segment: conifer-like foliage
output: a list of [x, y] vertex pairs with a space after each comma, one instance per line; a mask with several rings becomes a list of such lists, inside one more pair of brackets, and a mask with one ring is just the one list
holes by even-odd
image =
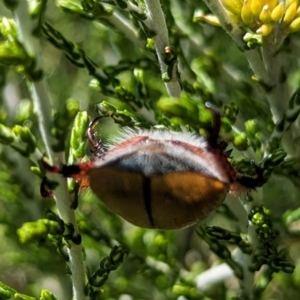
[[[299, 93], [300, 7], [298, 0], [96, 0], [1, 0], [0, 5], [0, 283], [0, 299], [80, 300], [95, 299], [119, 300], [248, 299], [298, 299], [300, 291], [299, 270], [300, 168]], [[207, 136], [212, 128], [212, 113], [203, 106], [208, 101], [221, 113], [220, 141], [225, 141], [233, 151], [230, 160], [237, 172], [255, 177], [259, 165], [266, 182], [262, 187], [236, 195], [228, 195], [223, 205], [197, 226], [174, 231], [146, 229], [135, 227], [112, 213], [88, 190], [80, 190], [77, 183], [46, 172], [40, 162], [44, 155], [52, 165], [73, 164], [90, 159], [92, 154], [87, 144], [86, 133], [90, 120], [98, 116], [103, 117], [97, 127], [97, 135], [104, 140], [114, 139], [122, 127], [188, 131]]]

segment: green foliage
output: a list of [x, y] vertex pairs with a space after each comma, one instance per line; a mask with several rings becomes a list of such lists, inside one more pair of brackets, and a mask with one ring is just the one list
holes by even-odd
[[[264, 1], [246, 1], [214, 0], [210, 1], [150, 0], [59, 0], [54, 2], [45, 0], [2, 0], [0, 6], [0, 299], [48, 300], [63, 299], [158, 299], [201, 299], [205, 300], [242, 299], [296, 299], [300, 293], [299, 266], [300, 175], [299, 126], [300, 101], [298, 51], [300, 22], [298, 1], [285, 1], [284, 9], [279, 1], [270, 1], [266, 9]], [[113, 214], [90, 192], [73, 179], [67, 181], [57, 174], [48, 174], [46, 161], [55, 166], [63, 163], [74, 164], [87, 161], [97, 154], [95, 149], [89, 149], [86, 133], [91, 119], [97, 116], [96, 139], [107, 141], [114, 139], [123, 127], [190, 132], [210, 139], [214, 134], [214, 116], [217, 112], [221, 115], [219, 143], [239, 177], [243, 174], [250, 179], [261, 179], [261, 186], [254, 190], [244, 190], [234, 182], [233, 194], [228, 196], [224, 204], [197, 226], [174, 231], [137, 228]], [[219, 267], [227, 271], [214, 273]]]

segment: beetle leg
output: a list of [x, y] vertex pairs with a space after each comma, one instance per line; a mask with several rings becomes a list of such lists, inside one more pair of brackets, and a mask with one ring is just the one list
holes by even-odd
[[94, 149], [93, 152], [95, 157], [100, 158], [104, 155], [106, 151], [105, 152], [104, 146], [101, 140], [97, 140], [95, 136], [95, 126], [96, 126], [98, 122], [102, 117], [100, 116], [101, 117], [96, 117], [89, 125], [87, 132], [87, 137], [89, 142]]
[[62, 165], [59, 167], [53, 166], [49, 164], [42, 158], [41, 162], [43, 166], [48, 172], [53, 173], [57, 173], [63, 175], [64, 177], [68, 177], [73, 178], [78, 180], [85, 176], [87, 170], [89, 170], [92, 166], [93, 162], [88, 162], [75, 165]]
[[212, 147], [217, 147], [217, 141], [218, 139], [221, 126], [221, 117], [219, 112], [214, 108], [210, 102], [206, 102], [205, 105], [205, 107], [211, 111], [213, 115], [214, 120], [213, 121], [213, 126], [212, 130], [209, 134], [209, 141]]
[[53, 198], [53, 191], [50, 189], [49, 188], [47, 182], [47, 178], [48, 177], [44, 176], [41, 183], [40, 188], [40, 193], [43, 198]]
[[237, 178], [236, 181], [247, 188], [251, 189], [255, 189], [256, 187], [260, 187], [264, 185], [267, 181], [263, 173], [264, 172], [263, 169], [262, 169], [256, 165], [254, 165], [256, 170], [256, 175], [254, 176], [249, 176], [242, 174], [237, 174]]

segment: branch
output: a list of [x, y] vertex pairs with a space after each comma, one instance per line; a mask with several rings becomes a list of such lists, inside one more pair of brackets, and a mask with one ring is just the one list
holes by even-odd
[[198, 289], [205, 292], [207, 290], [213, 285], [224, 281], [225, 280], [234, 276], [234, 272], [233, 271], [225, 262], [221, 264], [213, 267], [202, 273], [196, 277], [195, 282], [196, 280], [196, 285]]
[[[28, 76], [29, 86], [33, 99], [35, 111], [37, 115], [39, 124], [39, 128], [46, 150], [48, 156], [53, 163], [57, 157], [51, 149], [52, 139], [50, 134], [51, 120], [51, 106], [46, 83], [42, 76], [37, 79], [33, 79]], [[17, 4], [13, 12], [17, 28], [19, 41], [21, 42], [27, 53], [35, 62], [33, 72], [38, 72], [42, 70], [41, 63], [41, 58], [39, 50], [39, 41], [32, 33], [35, 28], [35, 25], [31, 19], [28, 10], [27, 1], [20, 0]], [[84, 293], [85, 279], [85, 273], [81, 245], [77, 245], [70, 241], [68, 251], [70, 262], [70, 267], [72, 275], [74, 299], [79, 300], [85, 299]], [[55, 191], [55, 197], [59, 214], [65, 223], [74, 225], [75, 234], [79, 235], [76, 221], [74, 211], [70, 206], [71, 202], [67, 187], [66, 181], [63, 179], [54, 178], [59, 182], [59, 187]]]
[[171, 66], [172, 70], [169, 70], [170, 65], [168, 66], [165, 61], [165, 49], [170, 46], [169, 41], [167, 28], [164, 15], [162, 10], [161, 5], [159, 0], [145, 0], [146, 7], [147, 11], [147, 18], [143, 23], [155, 34], [153, 38], [154, 40], [155, 48], [158, 60], [162, 75], [167, 74], [169, 75], [168, 81], [165, 81], [166, 88], [170, 97], [179, 98], [181, 93], [181, 89], [177, 72], [177, 62]]

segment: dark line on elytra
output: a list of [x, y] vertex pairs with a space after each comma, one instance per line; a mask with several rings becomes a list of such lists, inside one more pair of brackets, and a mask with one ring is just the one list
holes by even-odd
[[143, 198], [146, 210], [149, 220], [151, 226], [154, 227], [155, 227], [154, 222], [152, 211], [151, 202], [152, 195], [151, 194], [151, 178], [144, 176], [143, 179]]

